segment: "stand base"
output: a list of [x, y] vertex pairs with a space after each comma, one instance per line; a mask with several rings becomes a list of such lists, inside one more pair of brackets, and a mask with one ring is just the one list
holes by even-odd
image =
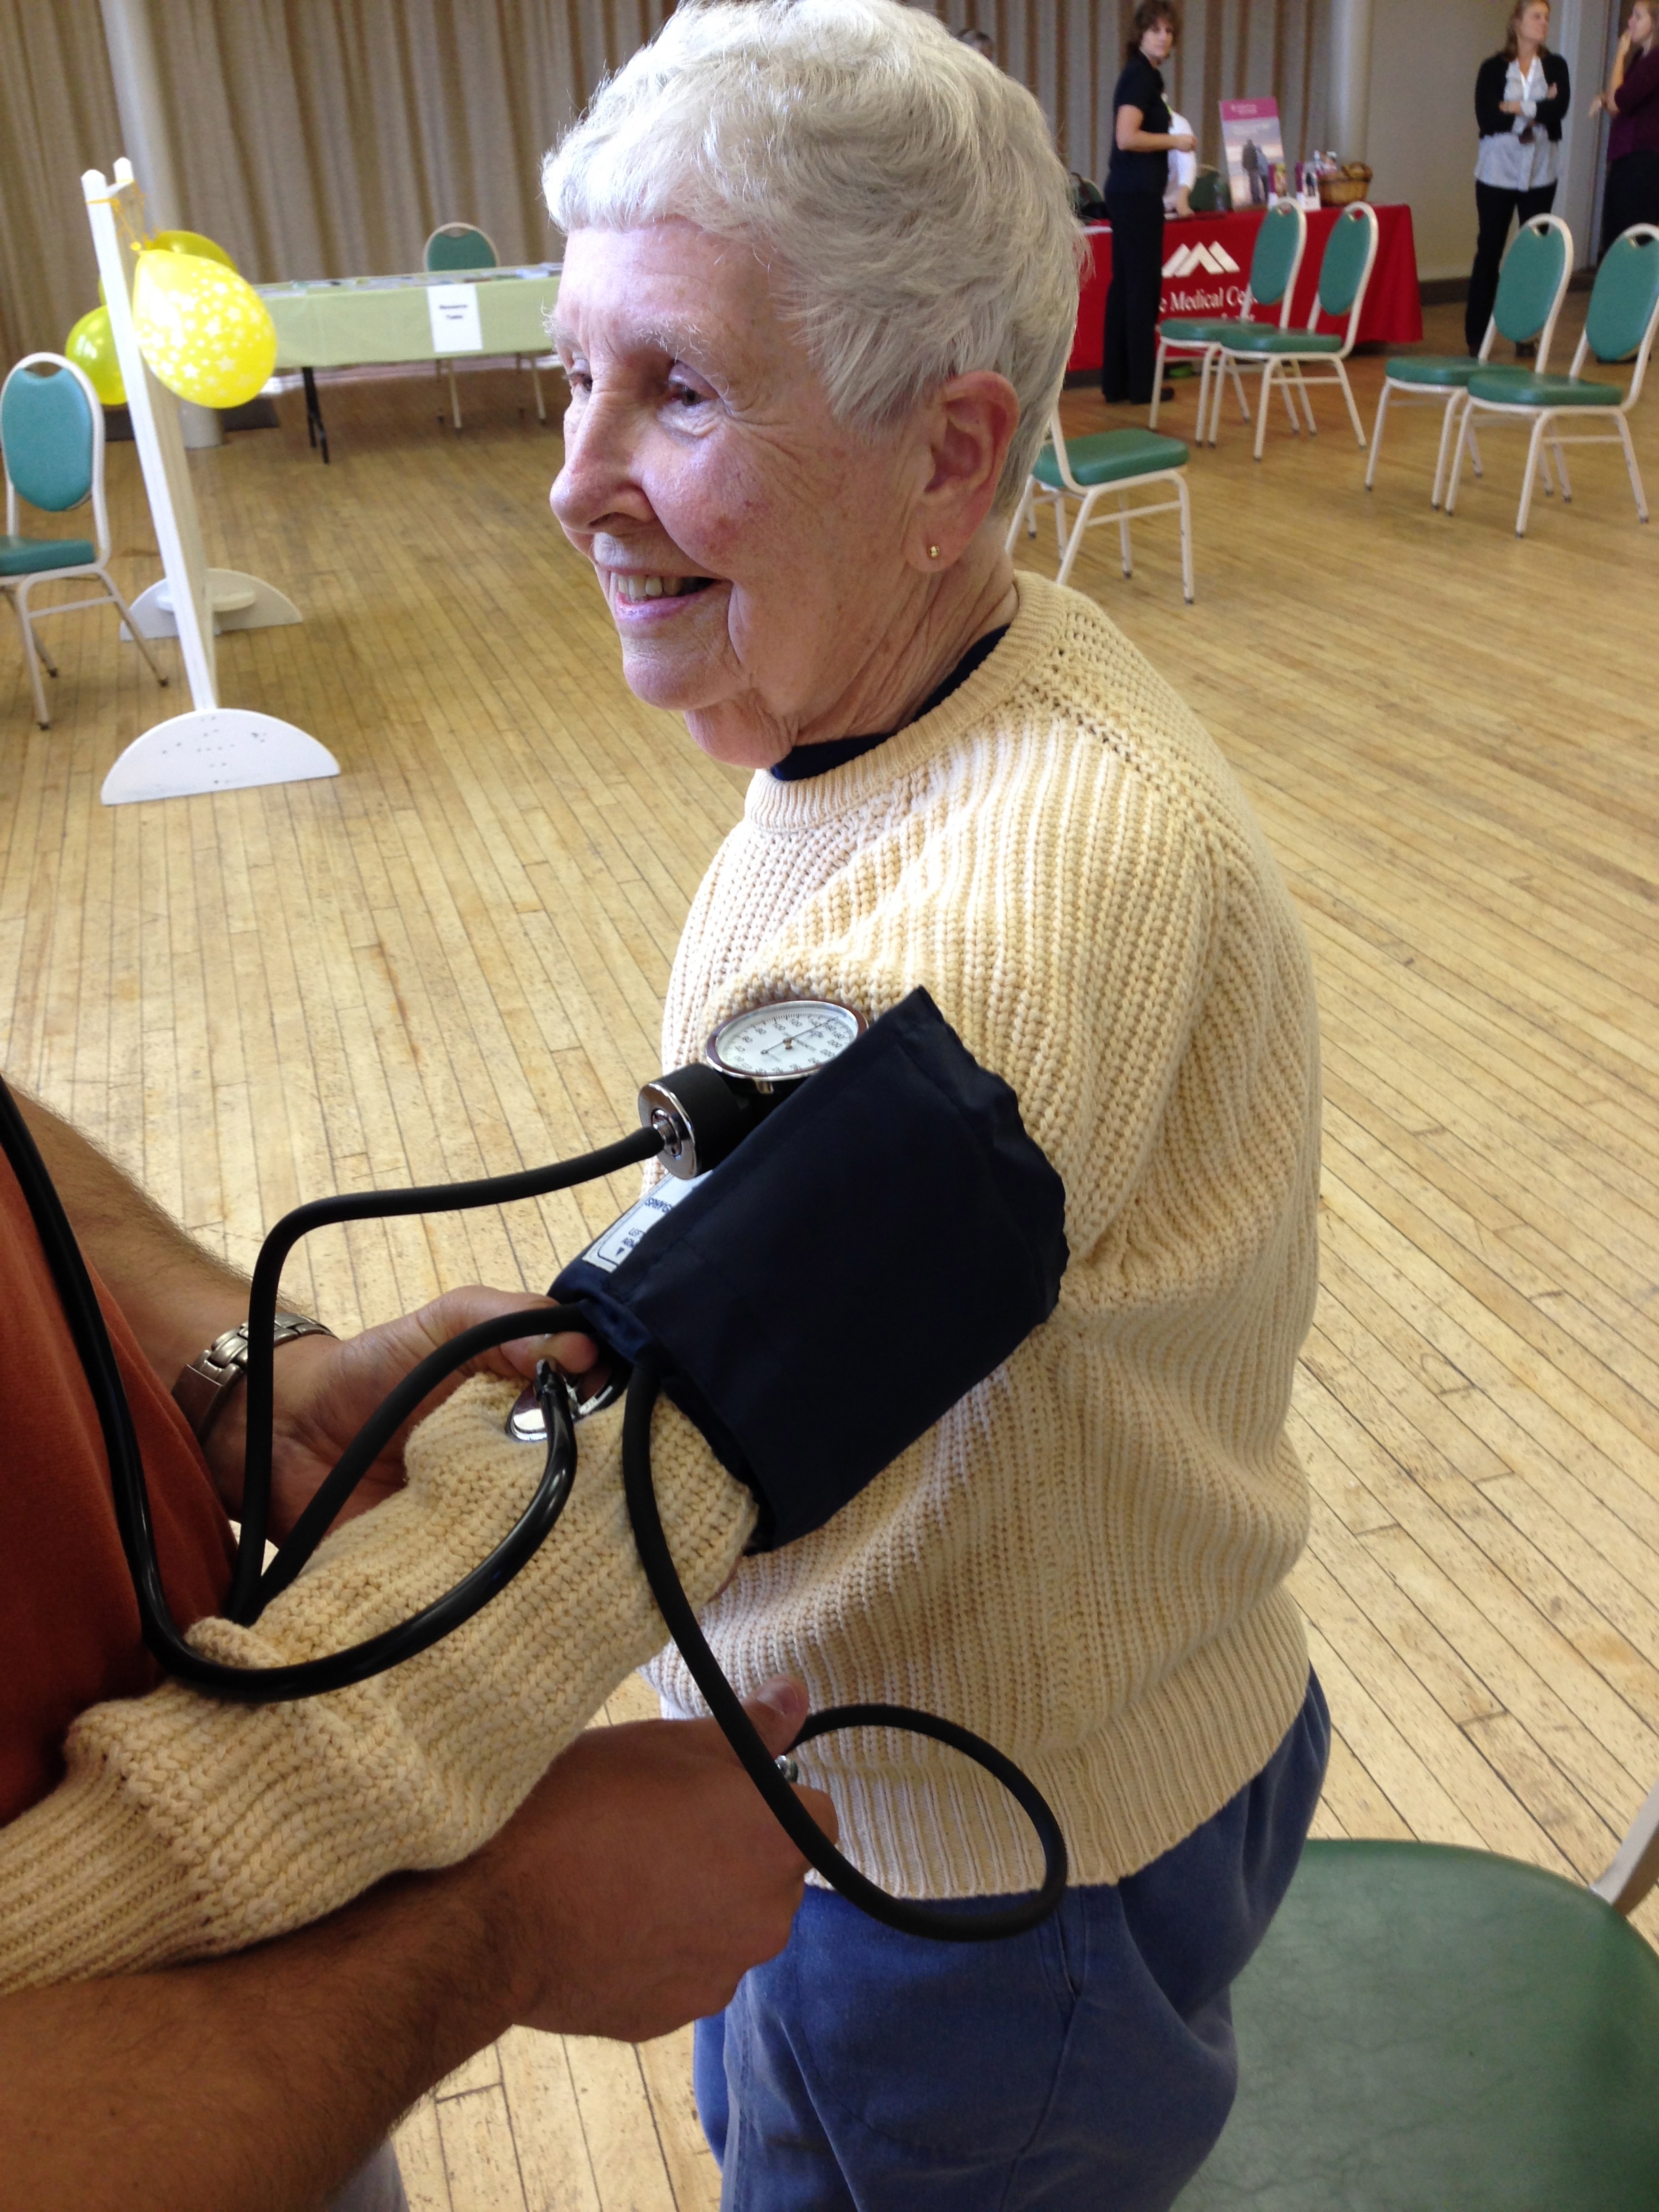
[[[216, 635], [228, 631], [297, 623], [304, 618], [284, 594], [262, 580], [240, 572], [210, 568], [207, 572], [207, 586]], [[133, 619], [140, 634], [147, 638], [170, 637], [179, 635], [169, 583], [165, 577], [148, 587], [132, 603]]]
[[174, 716], [143, 732], [122, 752], [105, 779], [100, 796], [106, 806], [173, 796], [201, 794], [338, 775], [339, 764], [325, 747], [301, 729], [275, 717], [248, 709], [217, 708]]

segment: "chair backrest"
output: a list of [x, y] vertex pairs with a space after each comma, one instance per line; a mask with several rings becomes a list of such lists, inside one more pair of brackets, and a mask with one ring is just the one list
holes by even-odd
[[1659, 226], [1638, 223], [1626, 231], [1614, 242], [1601, 262], [1591, 295], [1584, 335], [1573, 370], [1577, 374], [1587, 349], [1602, 363], [1621, 361], [1634, 354], [1638, 357], [1627, 403], [1632, 404], [1638, 395], [1659, 317]]
[[[82, 503], [91, 494], [94, 479], [94, 417], [100, 410], [70, 362], [60, 356], [42, 354], [29, 356], [10, 372], [0, 393], [0, 441], [8, 480], [22, 499], [46, 513], [63, 513]], [[50, 373], [35, 373], [40, 364]]]
[[1321, 313], [1335, 320], [1346, 315], [1349, 319], [1342, 349], [1344, 355], [1352, 349], [1377, 249], [1378, 225], [1376, 211], [1364, 201], [1350, 204], [1339, 216], [1328, 239], [1322, 261], [1318, 289], [1318, 304]]
[[1481, 358], [1487, 359], [1495, 334], [1515, 344], [1537, 342], [1537, 370], [1544, 370], [1560, 306], [1571, 273], [1573, 244], [1570, 230], [1559, 217], [1547, 214], [1535, 216], [1522, 227], [1504, 256], [1492, 318], [1482, 343]]
[[0, 466], [4, 467], [6, 533], [18, 534], [18, 497], [46, 513], [63, 513], [91, 498], [94, 519], [95, 558], [100, 564], [108, 558], [110, 544], [103, 477], [105, 434], [104, 410], [84, 372], [62, 356], [37, 352], [17, 362], [0, 387]]
[[1306, 245], [1306, 217], [1303, 210], [1292, 203], [1282, 203], [1267, 210], [1258, 228], [1250, 267], [1249, 292], [1252, 303], [1280, 306], [1279, 327], [1287, 326], [1294, 288]]
[[497, 252], [489, 235], [475, 225], [456, 222], [440, 226], [428, 239], [424, 252], [424, 266], [428, 272], [497, 267]]

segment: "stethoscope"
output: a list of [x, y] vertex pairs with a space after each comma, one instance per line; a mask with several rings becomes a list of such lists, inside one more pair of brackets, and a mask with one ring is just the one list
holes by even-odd
[[[270, 1498], [274, 1396], [273, 1325], [283, 1267], [300, 1239], [325, 1224], [490, 1206], [549, 1194], [659, 1158], [671, 1175], [687, 1181], [718, 1165], [756, 1123], [864, 1030], [861, 1016], [828, 1000], [751, 1008], [714, 1032], [705, 1061], [659, 1078], [640, 1092], [641, 1129], [592, 1153], [512, 1176], [315, 1200], [289, 1212], [264, 1240], [249, 1292], [246, 1456], [240, 1530], [226, 1617], [246, 1626], [297, 1577], [380, 1452], [440, 1382], [484, 1351], [514, 1339], [587, 1328], [578, 1308], [540, 1305], [502, 1315], [463, 1332], [421, 1361], [374, 1412], [265, 1565]], [[166, 1672], [206, 1694], [252, 1705], [322, 1695], [367, 1680], [428, 1649], [473, 1616], [522, 1569], [551, 1533], [569, 1496], [577, 1468], [576, 1418], [616, 1394], [579, 1409], [570, 1384], [545, 1360], [514, 1415], [512, 1433], [546, 1439], [544, 1467], [528, 1504], [500, 1544], [446, 1595], [395, 1627], [320, 1658], [269, 1668], [240, 1668], [212, 1659], [189, 1643], [173, 1617], [160, 1570], [145, 1475], [127, 1397], [96, 1293], [64, 1206], [10, 1091], [0, 1079], [0, 1143], [29, 1206], [93, 1399], [108, 1457], [115, 1513], [146, 1646]], [[837, 1892], [872, 1917], [903, 1933], [954, 1942], [983, 1942], [1027, 1932], [1057, 1909], [1068, 1876], [1065, 1842], [1052, 1808], [1022, 1770], [981, 1738], [949, 1721], [910, 1707], [872, 1703], [840, 1705], [808, 1716], [793, 1747], [845, 1728], [878, 1728], [925, 1735], [967, 1756], [1009, 1790], [1035, 1827], [1045, 1863], [1041, 1887], [1016, 1903], [989, 1911], [893, 1897], [869, 1880], [831, 1844], [800, 1804], [787, 1772], [764, 1744], [706, 1641], [678, 1577], [657, 1507], [650, 1452], [651, 1419], [664, 1377], [649, 1357], [635, 1361], [625, 1385], [623, 1445], [623, 1491], [641, 1567], [672, 1638], [738, 1759], [799, 1850]]]

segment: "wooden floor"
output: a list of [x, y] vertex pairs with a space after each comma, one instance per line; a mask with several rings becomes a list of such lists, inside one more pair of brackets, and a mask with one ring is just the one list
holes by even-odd
[[[1327, 1079], [1322, 1295], [1296, 1395], [1295, 1431], [1315, 1486], [1314, 1537], [1296, 1582], [1340, 1730], [1320, 1829], [1479, 1843], [1581, 1878], [1595, 1875], [1659, 1770], [1659, 1027], [1656, 1016], [1659, 532], [1639, 529], [1615, 451], [1578, 459], [1574, 505], [1539, 501], [1527, 541], [1513, 537], [1518, 443], [1497, 434], [1455, 521], [1431, 513], [1431, 417], [1397, 416], [1374, 495], [1335, 398], [1322, 393], [1316, 443], [1275, 423], [1260, 469], [1235, 418], [1192, 469], [1200, 596], [1183, 608], [1168, 518], [1144, 526], [1127, 583], [1107, 530], [1076, 574], [1202, 713], [1247, 786], [1306, 919], [1320, 975]], [[52, 731], [35, 730], [15, 633], [0, 639], [0, 1055], [9, 1071], [82, 1121], [210, 1244], [246, 1264], [264, 1225], [301, 1194], [501, 1170], [604, 1139], [630, 1122], [635, 1083], [655, 1068], [659, 1000], [685, 906], [742, 788], [623, 689], [604, 609], [546, 512], [558, 438], [520, 417], [513, 376], [465, 378], [465, 435], [439, 432], [429, 378], [325, 384], [335, 464], [308, 453], [297, 394], [283, 402], [283, 424], [192, 460], [211, 559], [265, 574], [303, 608], [304, 624], [222, 641], [223, 691], [308, 727], [340, 757], [338, 781], [105, 811], [99, 782], [122, 744], [183, 700], [159, 691], [101, 617], [63, 619]], [[694, 2128], [684, 2037], [641, 2051], [514, 2033], [416, 2110], [399, 2142], [419, 2212], [714, 2207], [717, 2179]], [[535, 1285], [629, 1194], [619, 1187], [495, 1216], [331, 1232], [300, 1263], [292, 1290], [346, 1327], [470, 1278]], [[118, 575], [135, 590], [159, 573], [130, 446], [110, 452]], [[1638, 418], [1638, 450], [1659, 497], [1659, 391]], [[1073, 430], [1102, 428], [1108, 410], [1086, 393], [1066, 403]], [[1368, 424], [1381, 364], [1355, 366]], [[1456, 344], [1456, 310], [1439, 313], [1431, 338]], [[1048, 529], [1024, 558], [1054, 570]], [[1191, 425], [1188, 386], [1165, 424]]]

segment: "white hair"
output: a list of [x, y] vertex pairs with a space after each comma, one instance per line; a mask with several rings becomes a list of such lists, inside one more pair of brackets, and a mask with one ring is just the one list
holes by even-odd
[[1020, 420], [999, 488], [999, 506], [1014, 503], [1045, 434], [1073, 339], [1083, 240], [1043, 114], [1030, 93], [952, 37], [935, 17], [893, 0], [711, 0], [679, 6], [654, 40], [607, 82], [544, 165], [544, 187], [560, 228], [627, 228], [675, 216], [751, 245], [767, 264], [781, 306], [802, 331], [837, 419], [875, 432], [893, 424], [952, 376], [983, 369], [1004, 374], [1019, 398]]

